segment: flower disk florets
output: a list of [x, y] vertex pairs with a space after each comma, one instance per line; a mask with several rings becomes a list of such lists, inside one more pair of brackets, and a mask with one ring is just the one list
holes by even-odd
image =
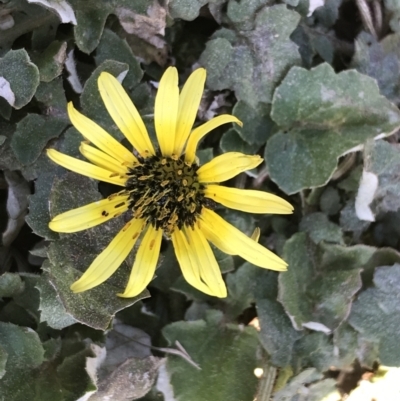
[[193, 226], [205, 203], [205, 198], [203, 192], [204, 186], [199, 183], [197, 175], [198, 166], [194, 164], [190, 165], [184, 161], [184, 157], [166, 157], [158, 155], [145, 158], [138, 157], [138, 164], [129, 169], [128, 178], [125, 189], [129, 192], [129, 206], [132, 210], [135, 218], [145, 219], [156, 228], [162, 228], [167, 236], [171, 235], [176, 228], [180, 229], [184, 226]]

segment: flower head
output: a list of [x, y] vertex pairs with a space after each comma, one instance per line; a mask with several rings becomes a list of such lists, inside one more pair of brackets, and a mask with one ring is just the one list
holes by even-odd
[[72, 123], [85, 139], [81, 144], [80, 151], [89, 162], [82, 161], [61, 153], [54, 149], [48, 149], [48, 156], [56, 163], [79, 174], [120, 186], [122, 190], [104, 199], [58, 215], [48, 225], [53, 231], [71, 233], [91, 228], [131, 210], [133, 217], [120, 231], [105, 249], [95, 259], [86, 271], [70, 288], [75, 292], [86, 291], [104, 282], [116, 271], [140, 238], [140, 243], [126, 288], [120, 297], [133, 297], [141, 293], [152, 279], [156, 268], [163, 236], [171, 240], [184, 277], [191, 285], [208, 294], [219, 297], [226, 297], [226, 288], [209, 241], [224, 252], [233, 255], [238, 255], [258, 266], [280, 271], [286, 270], [286, 263], [277, 256], [238, 230], [213, 211], [212, 205], [216, 202], [233, 209], [254, 213], [293, 213], [291, 205], [277, 196], [260, 191], [231, 188], [218, 184], [259, 165], [262, 161], [261, 157], [234, 152], [226, 153], [199, 167], [196, 160], [196, 151], [198, 143], [208, 132], [225, 123], [242, 123], [233, 115], [220, 115], [192, 130], [204, 87], [206, 72], [202, 68], [194, 70], [179, 93], [177, 70], [170, 66], [162, 76], [156, 97], [154, 116], [158, 146], [153, 145], [139, 113], [117, 79], [103, 71], [98, 80], [100, 94], [111, 117], [134, 148], [131, 152], [95, 123], [77, 111], [72, 104], [68, 103], [68, 113]]

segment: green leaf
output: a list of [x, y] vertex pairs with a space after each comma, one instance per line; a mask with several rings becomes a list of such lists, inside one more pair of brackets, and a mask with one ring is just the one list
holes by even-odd
[[11, 145], [14, 152], [20, 162], [25, 166], [33, 163], [40, 155], [43, 149], [50, 139], [57, 137], [63, 132], [67, 125], [64, 119], [50, 118], [37, 114], [29, 114], [17, 124], [17, 129], [12, 139]]
[[8, 297], [12, 297], [17, 294], [18, 294], [23, 291], [24, 287], [24, 285], [19, 275], [18, 275], [14, 273], [8, 273], [6, 272], [0, 276], [0, 298]]
[[55, 79], [48, 83], [42, 82], [37, 89], [35, 96], [43, 109], [43, 114], [29, 114], [25, 117], [17, 124], [17, 128], [11, 140], [11, 146], [19, 161], [24, 165], [30, 165], [35, 162], [50, 139], [57, 137], [65, 130], [69, 122], [66, 112], [66, 102], [62, 79]]
[[86, 343], [81, 341], [80, 342], [69, 344], [61, 350], [61, 354], [65, 357], [57, 367], [56, 372], [56, 377], [51, 379], [56, 380], [60, 383], [57, 387], [61, 387], [68, 396], [66, 398], [72, 401], [78, 399], [83, 395], [88, 393], [92, 393], [97, 389], [95, 383], [95, 377], [92, 370], [98, 356], [102, 351], [100, 347], [94, 344], [90, 344], [89, 340]]
[[321, 23], [325, 28], [332, 28], [334, 24], [335, 24], [339, 17], [339, 8], [342, 4], [342, 0], [327, 0], [323, 6], [317, 8], [314, 12], [315, 16]]
[[21, 168], [21, 165], [17, 159], [13, 151], [10, 146], [12, 137], [15, 131], [15, 125], [10, 123], [6, 122], [0, 118], [0, 130], [2, 137], [3, 142], [0, 146], [0, 168], [4, 169], [13, 170], [17, 170]]
[[297, 339], [298, 340], [303, 334], [295, 330], [289, 318], [286, 314], [282, 306], [277, 301], [268, 299], [257, 299], [257, 312], [260, 323], [260, 331], [259, 335], [260, 341], [263, 346], [267, 351], [271, 358], [272, 364], [281, 367], [289, 365], [294, 345]]
[[204, 148], [206, 149], [202, 149], [196, 152], [196, 157], [198, 157], [200, 166], [212, 160], [214, 156], [214, 153], [212, 148]]
[[398, 302], [398, 294], [400, 290], [400, 264], [396, 264], [392, 266], [384, 266], [377, 269], [374, 275], [374, 287], [368, 288], [359, 295], [357, 300], [354, 302], [349, 319], [349, 323], [366, 338], [370, 340], [379, 342], [379, 359], [382, 364], [388, 366], [399, 366], [400, 362], [400, 351], [398, 346], [400, 339], [398, 327], [400, 323], [400, 308]]
[[236, 325], [225, 325], [221, 322], [222, 314], [213, 310], [207, 312], [206, 321], [202, 320], [187, 322], [175, 322], [164, 327], [163, 333], [170, 344], [180, 343], [189, 355], [192, 360], [200, 366], [201, 370], [195, 368], [182, 358], [172, 355], [167, 357], [167, 367], [175, 398], [196, 401], [222, 400], [239, 401], [253, 399], [257, 385], [257, 380], [253, 372], [257, 366], [256, 353], [258, 343], [255, 330], [250, 327], [240, 328]]
[[60, 330], [73, 324], [77, 321], [70, 315], [66, 311], [57, 293], [48, 280], [47, 274], [45, 272], [37, 282], [36, 287], [40, 293], [40, 303], [39, 308], [40, 312], [40, 320], [41, 322], [45, 321], [49, 326], [55, 329]]
[[56, 169], [55, 165], [45, 156], [43, 156], [43, 168], [42, 173], [35, 182], [35, 193], [29, 197], [29, 214], [26, 218], [26, 221], [32, 229], [34, 233], [46, 239], [58, 239], [58, 234], [50, 230], [48, 226], [50, 219], [48, 204], [50, 193], [52, 186], [52, 182], [54, 178], [54, 172]]
[[213, 84], [217, 84], [218, 78], [222, 76], [226, 70], [234, 54], [234, 49], [230, 41], [223, 37], [219, 37], [211, 40], [207, 43], [206, 48], [201, 57], [201, 62], [207, 70], [207, 77], [209, 86], [214, 89], [219, 89]]
[[321, 373], [317, 372], [315, 368], [308, 368], [303, 371], [296, 376], [292, 378], [289, 382], [285, 387], [274, 394], [274, 401], [306, 401], [306, 396], [302, 398], [299, 398], [301, 394], [308, 394], [308, 385], [318, 380], [322, 379], [323, 375]]
[[31, 62], [27, 53], [23, 48], [19, 50], [10, 50], [4, 57], [0, 59], [0, 97], [5, 98], [10, 105], [16, 109], [19, 109], [26, 105], [32, 99], [39, 84], [39, 71], [35, 64]]
[[[87, 336], [94, 334], [89, 331], [83, 332], [82, 326], [74, 327], [78, 330], [71, 329], [63, 334], [63, 339], [51, 339], [42, 344], [45, 351], [45, 360], [39, 367], [26, 372], [22, 378], [23, 382], [21, 388], [16, 389], [10, 388], [7, 400], [17, 401], [23, 401], [27, 399], [46, 401], [74, 401], [85, 395], [87, 399], [96, 389], [94, 383], [96, 379], [95, 375], [97, 367], [105, 351], [97, 345], [91, 343]], [[95, 340], [101, 341], [98, 335]]]
[[5, 375], [6, 371], [6, 366], [8, 355], [4, 348], [0, 346], [0, 379]]
[[[103, 284], [91, 290], [82, 293], [74, 294], [69, 287], [86, 270], [97, 255], [104, 249], [125, 223], [124, 217], [120, 216], [104, 224], [78, 233], [63, 235], [61, 239], [51, 244], [48, 252], [49, 260], [44, 263], [43, 268], [48, 274], [50, 282], [54, 287], [67, 313], [80, 322], [97, 329], [106, 330], [116, 312], [129, 306], [148, 295], [147, 291], [132, 299], [119, 298], [116, 294], [122, 290], [126, 285], [130, 269], [125, 261], [114, 275]], [[67, 173], [62, 178], [55, 181], [51, 191], [50, 203], [52, 216], [66, 211], [99, 200], [100, 196], [92, 180], [73, 173]]]
[[327, 64], [323, 64], [309, 71], [298, 67], [293, 67], [277, 89], [274, 95], [271, 116], [282, 130], [267, 142], [266, 159], [272, 179], [288, 194], [295, 193], [305, 188], [321, 186], [328, 182], [336, 167], [338, 158], [342, 155], [365, 142], [382, 134], [389, 135], [400, 126], [400, 114], [397, 108], [381, 95], [375, 81], [355, 71], [345, 71], [338, 74]]
[[62, 23], [71, 23], [76, 25], [76, 19], [73, 11], [71, 7], [66, 0], [26, 0], [30, 3], [37, 3], [51, 10], [57, 14]]
[[26, 400], [26, 392], [25, 376], [30, 374], [31, 370], [40, 366], [44, 360], [44, 351], [37, 333], [30, 329], [13, 325], [14, 324], [0, 322], [0, 346], [8, 356], [5, 367], [6, 373], [0, 380], [0, 396], [4, 399], [12, 401], [17, 400]]
[[83, 3], [78, 0], [70, 0], [70, 3], [76, 16], [77, 24], [74, 28], [74, 33], [76, 44], [82, 52], [89, 54], [96, 48], [99, 43], [104, 27], [108, 15], [112, 13], [113, 9], [112, 2], [107, 2], [103, 0], [99, 1], [86, 1]]
[[360, 238], [361, 234], [368, 229], [371, 223], [368, 221], [363, 221], [358, 218], [355, 211], [355, 199], [350, 199], [343, 208], [340, 213], [340, 225], [345, 232], [353, 232], [353, 237], [357, 239]]
[[228, 319], [232, 320], [236, 318], [246, 309], [252, 306], [252, 304], [256, 302], [256, 300], [268, 298], [275, 301], [277, 294], [277, 274], [270, 270], [260, 268], [251, 264], [252, 263], [245, 262], [234, 272], [227, 275], [226, 279], [228, 290], [228, 294], [224, 311]]
[[349, 175], [337, 184], [338, 188], [343, 189], [345, 192], [350, 193], [357, 192], [362, 174], [362, 165], [357, 165], [356, 167], [351, 170]]
[[300, 231], [303, 231], [308, 233], [312, 241], [316, 244], [318, 244], [322, 241], [331, 243], [335, 243], [344, 244], [343, 235], [341, 228], [336, 224], [331, 222], [325, 214], [320, 212], [307, 215], [301, 220], [299, 228]]
[[311, 321], [311, 306], [308, 297], [304, 296], [314, 275], [314, 271], [312, 263], [309, 256], [307, 239], [307, 235], [303, 233], [298, 233], [287, 241], [284, 248], [284, 258], [289, 265], [288, 271], [280, 275], [279, 280], [279, 286], [280, 290], [278, 299], [284, 307], [286, 312], [291, 316], [294, 327], [299, 330], [302, 329], [302, 323]]
[[231, 21], [238, 27], [244, 30], [247, 28], [247, 30], [251, 29], [254, 18], [257, 12], [258, 11], [268, 4], [268, 0], [242, 0], [241, 2], [231, 1], [228, 2], [227, 11], [226, 13], [230, 21]]
[[152, 387], [156, 378], [158, 369], [160, 362], [159, 358], [151, 356], [151, 340], [148, 334], [137, 328], [116, 322], [112, 329], [108, 334], [106, 340], [106, 356], [99, 368], [97, 374], [98, 378], [97, 382], [98, 390], [90, 399], [92, 401], [101, 401], [105, 399], [110, 399], [123, 400], [127, 399], [132, 400], [143, 397]]
[[[37, 41], [36, 43], [35, 37], [38, 31], [44, 31], [51, 25], [53, 29], [53, 34], [48, 31], [47, 39], [50, 36], [50, 41], [54, 39], [55, 30], [57, 30], [58, 23], [58, 19], [48, 11], [41, 7], [34, 4], [30, 4], [26, 1], [14, 0], [12, 1], [2, 2], [2, 34], [0, 37], [0, 56], [5, 55], [8, 50], [11, 49], [16, 39], [20, 38], [24, 34], [33, 33], [32, 38], [32, 47], [36, 48]], [[29, 41], [28, 47], [31, 48], [30, 37], [29, 39], [25, 37], [20, 43], [20, 47], [26, 46]], [[8, 27], [3, 25], [7, 25], [8, 21]]]
[[4, 178], [7, 184], [7, 208], [8, 220], [7, 225], [2, 234], [2, 246], [8, 247], [17, 237], [21, 229], [25, 222], [25, 217], [27, 213], [28, 205], [28, 197], [30, 193], [30, 188], [29, 184], [18, 172], [5, 170], [4, 174]]
[[333, 342], [335, 349], [335, 358], [331, 365], [338, 369], [347, 369], [354, 363], [355, 359], [360, 359], [360, 353], [358, 352], [360, 347], [359, 342], [358, 334], [346, 321], [334, 331], [333, 336]]
[[335, 188], [331, 186], [327, 186], [323, 191], [320, 198], [319, 205], [322, 212], [328, 215], [335, 215], [341, 208], [342, 204], [341, 206], [339, 191]]
[[237, 131], [233, 127], [223, 134], [220, 143], [220, 147], [223, 152], [241, 152], [245, 154], [255, 154], [259, 147], [258, 145], [251, 145], [243, 140]]
[[80, 50], [85, 53], [89, 54], [98, 46], [104, 27], [107, 17], [111, 14], [115, 14], [126, 31], [131, 34], [133, 33], [142, 38], [147, 37], [148, 41], [152, 41], [153, 37], [160, 33], [165, 26], [165, 20], [166, 14], [165, 9], [153, 0], [136, 0], [134, 3], [129, 0], [116, 1], [102, 0], [87, 0], [83, 3], [79, 0], [70, 0], [76, 16], [77, 24], [74, 28], [75, 41]]
[[400, 101], [399, 91], [400, 87], [400, 54], [397, 49], [400, 44], [400, 35], [397, 33], [386, 36], [380, 43], [372, 35], [362, 32], [357, 38], [355, 42], [355, 53], [351, 63], [351, 67], [356, 69], [362, 73], [368, 75], [377, 80], [381, 93], [390, 100], [396, 103]]
[[105, 28], [99, 44], [96, 50], [95, 60], [98, 66], [107, 60], [114, 60], [118, 62], [126, 64], [129, 66], [129, 70], [123, 83], [129, 88], [135, 87], [141, 80], [143, 76], [143, 72], [138, 61], [133, 54], [131, 49], [125, 40], [121, 39], [117, 34]]
[[293, 65], [300, 64], [300, 56], [297, 50], [297, 46], [290, 40], [290, 36], [300, 19], [300, 15], [293, 11], [287, 9], [285, 5], [277, 5], [262, 8], [255, 14], [254, 29], [241, 31], [239, 35], [232, 31], [224, 29], [216, 32], [208, 43], [199, 61], [208, 70], [207, 85], [214, 90], [230, 89], [235, 91], [236, 97], [254, 107], [260, 102], [270, 103], [275, 87]]
[[239, 127], [235, 126], [235, 128], [243, 140], [252, 145], [264, 145], [276, 128], [276, 124], [271, 119], [269, 115], [271, 108], [269, 104], [261, 103], [254, 108], [250, 107], [246, 102], [238, 101], [232, 110], [232, 114], [242, 121], [244, 127]]
[[[49, 207], [48, 201], [50, 197], [54, 178], [59, 177], [65, 174], [65, 169], [59, 166], [49, 159], [46, 154], [42, 154], [33, 166], [39, 173], [29, 179], [32, 179], [39, 175], [35, 183], [35, 193], [30, 196], [29, 215], [25, 218], [28, 224], [36, 234], [47, 239], [53, 240], [59, 237], [58, 233], [51, 231], [47, 225], [50, 220]], [[80, 143], [82, 142], [83, 138], [74, 127], [70, 127], [63, 136], [63, 140], [59, 150], [64, 153], [74, 157], [81, 157], [79, 150]], [[31, 165], [29, 171], [31, 174], [33, 169]]]
[[364, 156], [364, 171], [374, 174], [377, 177], [378, 185], [373, 195], [373, 203], [372, 208], [375, 214], [382, 214], [391, 211], [397, 211], [400, 207], [400, 185], [398, 181], [398, 170], [400, 166], [400, 148], [398, 145], [389, 143], [384, 141], [378, 141], [365, 147]]
[[321, 381], [317, 383], [311, 384], [309, 388], [308, 401], [320, 401], [327, 398], [337, 401], [341, 400], [342, 398], [337, 387], [337, 380], [332, 378], [328, 378]]
[[384, 0], [384, 5], [387, 12], [388, 13], [389, 21], [390, 28], [395, 32], [396, 32], [400, 31], [400, 6], [397, 0]]
[[359, 344], [359, 348], [357, 354], [357, 358], [362, 366], [367, 366], [372, 370], [376, 363], [379, 359], [379, 344], [374, 340], [369, 340], [364, 337], [359, 333], [358, 340]]
[[24, 291], [20, 293], [14, 295], [13, 299], [15, 303], [21, 307], [30, 315], [31, 319], [34, 318], [36, 324], [39, 320], [39, 311], [38, 313], [39, 305], [39, 293], [36, 287], [37, 281], [39, 280], [39, 276], [35, 274], [21, 273], [21, 277], [23, 277], [24, 287]]
[[63, 70], [65, 61], [67, 56], [67, 42], [53, 41], [47, 48], [44, 52], [34, 58], [35, 63], [39, 69], [40, 76], [40, 80], [44, 82], [49, 82], [61, 75]]
[[69, 119], [67, 115], [67, 104], [63, 80], [61, 78], [55, 79], [50, 82], [41, 82], [35, 94], [35, 97], [40, 104], [43, 114], [50, 117], [57, 118], [64, 121], [69, 123]]
[[294, 349], [292, 365], [296, 371], [301, 371], [302, 368], [311, 366], [316, 368], [318, 371], [322, 372], [326, 371], [330, 368], [334, 354], [334, 348], [332, 343], [327, 335], [321, 332], [314, 332], [304, 336], [300, 340], [296, 342]]
[[208, 0], [171, 0], [168, 4], [169, 10], [171, 17], [175, 19], [179, 18], [188, 21], [192, 21], [199, 16], [199, 12], [202, 7], [210, 1]]
[[283, 257], [289, 264], [288, 271], [279, 275], [279, 294], [278, 299], [282, 304], [286, 312], [290, 316], [295, 329], [300, 330], [304, 327], [328, 333], [337, 328], [349, 314], [353, 296], [361, 288], [360, 268], [369, 261], [375, 249], [366, 247], [353, 247], [347, 248], [339, 246], [325, 245], [321, 246], [322, 256], [319, 260], [315, 245], [311, 244], [305, 233], [298, 233], [288, 240], [284, 246]]

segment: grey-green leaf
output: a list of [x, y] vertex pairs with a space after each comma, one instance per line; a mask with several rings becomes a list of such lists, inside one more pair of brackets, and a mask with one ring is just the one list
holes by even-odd
[[32, 99], [39, 84], [39, 71], [36, 65], [31, 62], [28, 53], [23, 49], [17, 50], [9, 50], [4, 57], [0, 59], [0, 97], [4, 97], [10, 105], [16, 109], [19, 109], [26, 105]]
[[288, 271], [279, 275], [279, 294], [278, 299], [284, 307], [286, 312], [290, 317], [295, 328], [300, 330], [304, 327], [326, 333], [336, 329], [349, 313], [353, 296], [361, 287], [360, 267], [366, 264], [372, 256], [374, 249], [353, 247], [348, 249], [344, 247], [328, 245], [322, 245], [318, 253], [315, 245], [308, 239], [306, 233], [297, 233], [285, 243], [283, 255], [289, 266]]
[[274, 300], [266, 299], [257, 299], [257, 312], [260, 323], [260, 341], [271, 357], [271, 363], [276, 366], [284, 367], [290, 364], [291, 357], [295, 341], [299, 339], [303, 334], [294, 329], [289, 317], [286, 314], [281, 304]]
[[303, 218], [300, 223], [299, 229], [308, 233], [313, 241], [317, 244], [323, 241], [331, 243], [336, 243], [343, 244], [343, 234], [341, 228], [336, 224], [330, 221], [327, 216], [323, 213], [318, 212], [307, 215]]
[[55, 78], [61, 75], [67, 55], [67, 42], [53, 41], [42, 54], [36, 56], [35, 60], [40, 73], [40, 80], [46, 82], [50, 82]]
[[253, 373], [253, 369], [257, 366], [256, 353], [258, 342], [255, 330], [251, 327], [241, 328], [234, 324], [226, 325], [221, 321], [222, 313], [213, 310], [207, 312], [207, 319], [189, 322], [178, 322], [170, 324], [163, 328], [163, 334], [172, 345], [178, 340], [192, 360], [200, 366], [201, 370], [192, 366], [185, 360], [176, 356], [168, 356], [167, 370], [171, 378], [171, 382], [175, 396], [179, 399], [195, 401], [223, 400], [240, 401], [252, 399], [256, 390], [257, 380]]
[[8, 356], [5, 366], [5, 374], [0, 380], [0, 397], [11, 401], [24, 399], [25, 390], [24, 375], [30, 375], [32, 369], [39, 367], [44, 360], [44, 350], [40, 341], [38, 334], [29, 328], [16, 326], [10, 323], [0, 322], [0, 345], [4, 359], [5, 352]]
[[113, 60], [129, 65], [129, 70], [125, 79], [124, 78], [124, 83], [129, 88], [133, 88], [139, 83], [143, 76], [143, 72], [138, 61], [133, 54], [131, 49], [125, 40], [121, 39], [118, 35], [110, 30], [105, 29], [102, 36], [99, 44], [96, 50], [95, 60], [97, 65], [101, 64], [106, 60]]
[[23, 291], [24, 285], [19, 275], [14, 273], [10, 273], [6, 272], [0, 276], [0, 298], [7, 297], [12, 297], [17, 294], [21, 293]]
[[400, 340], [400, 336], [398, 328], [400, 324], [400, 307], [398, 301], [398, 295], [400, 291], [400, 264], [395, 264], [392, 266], [384, 266], [377, 269], [374, 276], [374, 287], [368, 288], [359, 295], [358, 299], [354, 302], [349, 319], [349, 323], [366, 338], [375, 341], [379, 341], [379, 355], [380, 361], [383, 365], [392, 366], [399, 366], [400, 362], [400, 350], [398, 346]]
[[51, 327], [55, 329], [60, 330], [77, 322], [72, 316], [67, 313], [57, 293], [48, 280], [47, 274], [43, 273], [36, 285], [40, 293], [40, 304], [39, 308], [40, 312], [40, 320], [46, 322]]
[[243, 123], [243, 127], [234, 126], [243, 140], [250, 144], [260, 145], [264, 145], [276, 128], [276, 124], [271, 120], [270, 115], [271, 108], [269, 104], [261, 103], [253, 108], [243, 101], [238, 101], [234, 107], [232, 113]]
[[260, 102], [271, 103], [273, 92], [278, 83], [292, 66], [300, 64], [300, 57], [296, 45], [290, 40], [290, 36], [299, 22], [300, 15], [294, 11], [288, 10], [285, 5], [280, 4], [262, 8], [255, 14], [254, 29], [241, 31], [239, 36], [235, 31], [220, 30], [216, 32], [208, 43], [200, 59], [200, 63], [207, 68], [208, 73], [207, 82], [208, 86], [214, 90], [231, 89], [235, 91], [236, 97], [254, 107]]
[[67, 123], [64, 119], [47, 117], [37, 114], [29, 114], [17, 124], [17, 129], [12, 139], [11, 145], [14, 152], [20, 162], [24, 165], [30, 165], [39, 157], [43, 149], [49, 140], [59, 136], [67, 126]]
[[338, 158], [368, 140], [381, 135], [389, 135], [400, 126], [400, 113], [396, 107], [380, 94], [376, 81], [353, 70], [341, 72], [337, 75], [329, 64], [323, 64], [309, 71], [298, 67], [292, 68], [274, 94], [271, 116], [282, 130], [267, 142], [266, 159], [272, 179], [287, 193], [291, 194], [306, 188], [322, 186], [330, 179], [336, 167]]
[[177, 19], [179, 18], [184, 20], [191, 21], [198, 17], [200, 8], [210, 1], [208, 0], [171, 0], [168, 5], [170, 14], [172, 18]]
[[400, 166], [400, 148], [397, 144], [393, 144], [383, 141], [378, 141], [370, 145], [365, 147], [364, 156], [364, 170], [375, 175], [378, 180], [378, 185], [373, 195], [373, 199], [372, 208], [375, 214], [382, 214], [391, 211], [396, 212], [400, 207], [400, 185], [398, 181], [398, 173]]

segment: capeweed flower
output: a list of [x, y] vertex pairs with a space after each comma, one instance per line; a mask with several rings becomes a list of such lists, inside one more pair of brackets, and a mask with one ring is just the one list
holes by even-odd
[[163, 236], [171, 240], [184, 277], [189, 284], [209, 295], [223, 297], [228, 294], [209, 241], [226, 254], [237, 255], [258, 266], [279, 271], [286, 270], [286, 263], [270, 251], [231, 225], [213, 211], [210, 205], [216, 202], [233, 209], [253, 213], [292, 213], [293, 207], [280, 197], [261, 191], [232, 188], [219, 184], [245, 171], [257, 167], [262, 161], [262, 157], [234, 152], [224, 153], [200, 167], [196, 160], [196, 151], [199, 141], [214, 128], [226, 123], [242, 124], [237, 118], [231, 115], [220, 115], [193, 129], [194, 123], [204, 87], [206, 72], [203, 68], [194, 70], [179, 93], [177, 69], [170, 66], [160, 80], [155, 102], [154, 121], [158, 144], [152, 143], [142, 119], [134, 105], [116, 78], [106, 72], [102, 72], [98, 80], [99, 91], [106, 108], [115, 123], [134, 148], [132, 153], [98, 125], [77, 111], [72, 104], [68, 103], [68, 113], [72, 123], [85, 139], [79, 149], [88, 162], [77, 159], [61, 153], [54, 149], [48, 149], [48, 156], [56, 163], [76, 173], [122, 187], [120, 191], [104, 199], [55, 216], [48, 225], [55, 232], [71, 233], [95, 227], [131, 209], [132, 217], [109, 244], [95, 259], [86, 271], [70, 288], [75, 292], [86, 291], [104, 282], [116, 271], [140, 237], [140, 243], [125, 291], [118, 295], [122, 297], [133, 297], [141, 293], [152, 279], [156, 268]]

